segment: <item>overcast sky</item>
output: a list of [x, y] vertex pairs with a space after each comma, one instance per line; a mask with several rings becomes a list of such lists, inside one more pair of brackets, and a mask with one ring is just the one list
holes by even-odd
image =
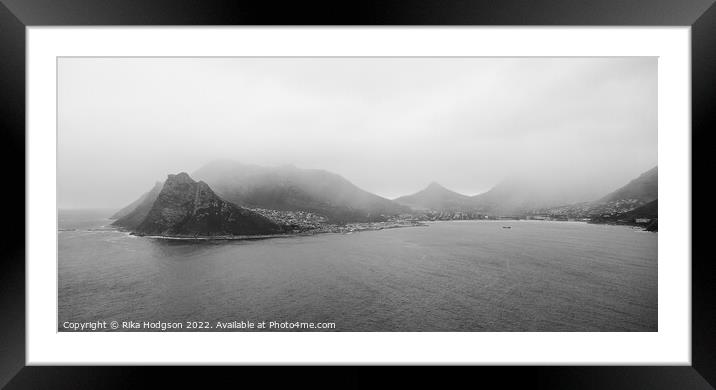
[[319, 168], [338, 173], [365, 190], [390, 198], [417, 192], [433, 180], [468, 196], [483, 192], [508, 176], [524, 175], [565, 179], [588, 178], [608, 192], [657, 164], [657, 58], [189, 58], [60, 58], [58, 65], [58, 202], [60, 208], [118, 208], [137, 198], [169, 173], [190, 172], [217, 158], [262, 165], [292, 164], [302, 168]]

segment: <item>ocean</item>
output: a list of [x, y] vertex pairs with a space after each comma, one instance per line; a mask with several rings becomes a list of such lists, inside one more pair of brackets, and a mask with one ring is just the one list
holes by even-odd
[[[136, 237], [111, 228], [107, 211], [60, 210], [59, 215], [58, 252], [58, 331], [74, 331], [71, 324], [103, 322], [119, 324], [118, 331], [223, 331], [252, 330], [481, 332], [520, 331], [657, 331], [657, 234], [622, 226], [598, 225], [575, 222], [522, 221], [438, 221], [425, 226], [361, 232], [237, 241], [191, 241]], [[292, 327], [241, 329], [241, 324], [297, 324]], [[181, 328], [162, 327], [155, 324], [181, 324]], [[325, 324], [319, 329], [298, 324]], [[228, 329], [217, 325], [234, 325]]]

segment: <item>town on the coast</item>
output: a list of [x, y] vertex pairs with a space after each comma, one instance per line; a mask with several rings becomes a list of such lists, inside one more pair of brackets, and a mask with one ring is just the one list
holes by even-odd
[[473, 196], [460, 194], [435, 183], [416, 193], [392, 199], [388, 199], [361, 189], [339, 175], [323, 170], [301, 169], [293, 166], [263, 167], [228, 161], [219, 161], [208, 164], [190, 175], [186, 173], [170, 174], [138, 199], [114, 214], [113, 226], [140, 236], [175, 238], [253, 238], [287, 235], [329, 233], [351, 233], [360, 231], [422, 226], [434, 221], [497, 220], [572, 221], [629, 225], [652, 231], [658, 231], [658, 172], [656, 167], [598, 199], [563, 204], [566, 193], [541, 193], [525, 184], [499, 184], [487, 192]]

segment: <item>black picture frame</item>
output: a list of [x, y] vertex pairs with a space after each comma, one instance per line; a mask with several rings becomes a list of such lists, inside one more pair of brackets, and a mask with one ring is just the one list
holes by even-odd
[[[696, 149], [709, 147], [709, 132], [716, 109], [716, 7], [713, 0], [538, 0], [468, 1], [450, 0], [334, 2], [295, 2], [279, 5], [269, 1], [114, 0], [0, 0], [0, 127], [3, 138], [1, 155], [6, 199], [3, 205], [4, 222], [0, 224], [4, 252], [0, 267], [0, 385], [9, 389], [32, 388], [107, 388], [154, 387], [164, 383], [168, 375], [186, 382], [195, 375], [185, 369], [148, 374], [148, 368], [130, 367], [38, 367], [25, 365], [25, 242], [25, 171], [19, 167], [25, 160], [25, 64], [26, 26], [146, 25], [511, 25], [552, 26], [690, 26], [692, 58], [692, 207], [704, 204], [705, 191], [700, 193], [695, 189], [707, 186], [706, 176], [700, 175], [701, 181], [695, 180], [699, 171], [710, 172], [714, 162]], [[692, 225], [692, 366], [605, 367], [474, 367], [467, 373], [433, 376], [424, 371], [380, 381], [384, 385], [405, 385], [408, 377], [422, 384], [449, 385], [453, 379], [473, 378], [483, 384], [494, 378], [503, 387], [528, 385], [549, 388], [597, 388], [708, 389], [716, 385], [716, 262], [696, 249], [703, 247], [708, 230], [698, 218]], [[337, 370], [336, 388], [373, 383], [371, 376], [352, 369], [341, 368]], [[271, 380], [293, 385], [314, 380], [312, 373], [286, 376], [271, 376]], [[255, 369], [240, 375], [266, 377], [265, 369]]]

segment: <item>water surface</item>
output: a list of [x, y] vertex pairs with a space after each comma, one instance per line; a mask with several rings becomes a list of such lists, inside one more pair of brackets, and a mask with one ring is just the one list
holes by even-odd
[[103, 227], [111, 223], [106, 212], [61, 211], [59, 218], [59, 331], [63, 322], [108, 321], [248, 321], [335, 322], [337, 331], [657, 331], [657, 233], [644, 232], [621, 226], [596, 225], [574, 222], [511, 221], [462, 221], [433, 223], [426, 227], [414, 227], [347, 234], [331, 234], [246, 241], [199, 242], [143, 238]]

